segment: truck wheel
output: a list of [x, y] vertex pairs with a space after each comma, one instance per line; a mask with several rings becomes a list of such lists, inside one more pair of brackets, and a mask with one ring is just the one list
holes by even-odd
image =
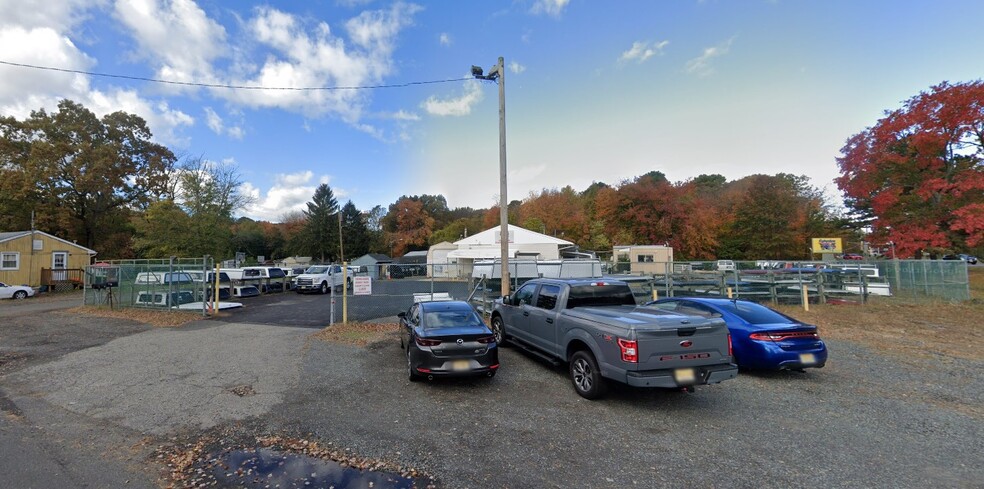
[[491, 323], [491, 329], [495, 338], [496, 343], [501, 346], [505, 346], [505, 332], [504, 325], [500, 316], [493, 316]]
[[607, 390], [607, 386], [604, 379], [601, 374], [593, 355], [589, 351], [582, 350], [574, 353], [570, 362], [570, 373], [573, 384], [576, 391], [579, 395], [587, 399], [596, 399], [602, 396]]
[[408, 372], [408, 380], [411, 382], [416, 382], [421, 379], [419, 375], [418, 375], [413, 367], [411, 360], [410, 346], [408, 345], [406, 349], [407, 364]]
[[327, 282], [322, 282], [321, 285], [320, 289], [320, 293], [323, 295], [328, 293], [329, 292]]

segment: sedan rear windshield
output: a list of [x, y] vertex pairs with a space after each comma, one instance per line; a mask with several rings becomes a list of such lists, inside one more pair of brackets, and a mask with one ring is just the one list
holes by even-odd
[[632, 291], [628, 285], [620, 284], [615, 284], [595, 285], [588, 284], [584, 285], [577, 285], [571, 286], [566, 308], [605, 306], [618, 305], [634, 305], [636, 304]]
[[762, 305], [752, 303], [736, 302], [730, 302], [718, 306], [722, 309], [738, 316], [751, 324], [793, 324], [794, 322], [787, 317]]
[[452, 309], [450, 310], [425, 311], [423, 315], [423, 327], [427, 329], [471, 326], [481, 326], [485, 324], [474, 310], [466, 309]]

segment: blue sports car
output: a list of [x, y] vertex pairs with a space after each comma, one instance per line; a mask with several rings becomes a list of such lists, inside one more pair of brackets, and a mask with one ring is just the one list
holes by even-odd
[[819, 337], [816, 326], [805, 324], [765, 306], [750, 301], [694, 297], [690, 298], [669, 298], [647, 303], [647, 306], [688, 315], [707, 317], [720, 317], [725, 320], [731, 335], [735, 360], [739, 367], [748, 369], [797, 370], [808, 368], [820, 368], [825, 365], [828, 354], [825, 344]]

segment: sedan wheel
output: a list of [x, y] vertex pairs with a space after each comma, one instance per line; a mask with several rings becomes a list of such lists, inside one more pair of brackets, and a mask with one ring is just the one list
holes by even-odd
[[583, 350], [575, 353], [572, 358], [570, 364], [570, 374], [574, 387], [578, 394], [587, 399], [596, 399], [602, 396], [608, 388], [605, 382], [601, 375], [596, 362], [591, 353]]
[[491, 327], [495, 340], [498, 345], [505, 345], [504, 325], [500, 316], [496, 316], [492, 318]]
[[14, 299], [18, 299], [18, 300], [27, 298], [27, 296], [28, 296], [26, 291], [21, 290], [14, 293], [13, 298]]
[[415, 382], [419, 380], [420, 376], [416, 372], [412, 364], [410, 351], [411, 349], [409, 344], [406, 349], [407, 364], [408, 372], [408, 380], [411, 382]]

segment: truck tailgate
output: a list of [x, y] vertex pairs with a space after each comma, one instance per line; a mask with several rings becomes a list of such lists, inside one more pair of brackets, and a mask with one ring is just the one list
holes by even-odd
[[638, 351], [637, 370], [671, 369], [730, 363], [728, 331], [726, 324], [722, 319], [709, 319], [691, 316], [665, 315], [648, 310], [635, 310], [630, 316], [641, 321], [634, 328]]

